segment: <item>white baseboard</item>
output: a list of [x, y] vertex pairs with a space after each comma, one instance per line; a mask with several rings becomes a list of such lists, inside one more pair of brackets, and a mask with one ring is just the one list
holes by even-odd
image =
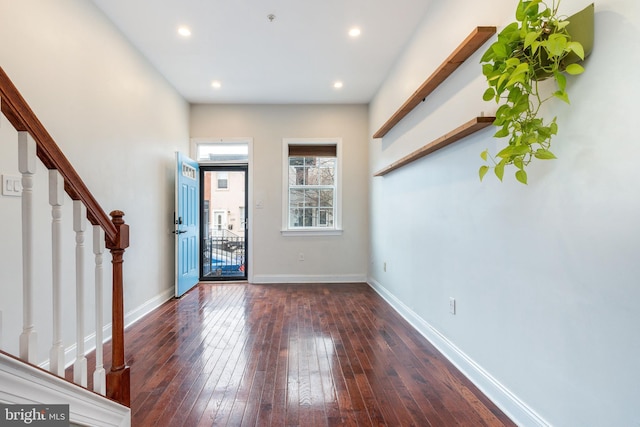
[[173, 286], [158, 295], [150, 299], [146, 302], [140, 306], [132, 310], [125, 315], [124, 323], [126, 328], [130, 326], [154, 310], [173, 297], [175, 293]]
[[353, 274], [349, 275], [266, 275], [254, 275], [251, 283], [262, 284], [268, 284], [283, 283], [292, 284], [297, 283], [301, 284], [314, 283], [362, 283], [366, 282], [366, 275]]
[[[125, 314], [124, 320], [125, 328], [130, 326], [163, 304], [174, 296], [174, 289], [171, 288], [164, 291], [160, 294], [150, 299], [138, 307]], [[65, 349], [65, 368], [69, 367], [75, 362], [76, 356], [76, 342]], [[85, 355], [95, 350], [96, 346], [96, 336], [95, 332], [85, 337], [84, 341]], [[103, 326], [103, 342], [109, 341], [112, 335], [111, 322]], [[49, 370], [49, 358], [38, 365], [41, 369]]]
[[75, 385], [70, 382], [0, 353], [0, 402], [7, 404], [68, 404], [71, 425], [129, 427], [131, 424], [131, 413], [130, 409], [111, 400]]
[[406, 320], [432, 344], [455, 366], [509, 417], [520, 426], [547, 426], [551, 425], [529, 407], [467, 355], [427, 322], [423, 319], [374, 279], [369, 278], [368, 284], [384, 299]]

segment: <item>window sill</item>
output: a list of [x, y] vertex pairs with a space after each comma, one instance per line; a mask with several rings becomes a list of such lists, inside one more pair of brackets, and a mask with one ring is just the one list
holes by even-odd
[[281, 231], [282, 236], [288, 237], [303, 236], [339, 236], [343, 234], [343, 229], [286, 229]]

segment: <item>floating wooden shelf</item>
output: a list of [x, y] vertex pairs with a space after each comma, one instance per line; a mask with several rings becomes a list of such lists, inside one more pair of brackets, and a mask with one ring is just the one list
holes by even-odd
[[496, 27], [490, 26], [478, 26], [440, 66], [389, 119], [373, 136], [373, 138], [380, 138], [387, 134], [391, 129], [431, 93], [439, 85], [494, 34], [496, 33]]
[[404, 157], [375, 173], [374, 176], [382, 176], [387, 174], [394, 170], [406, 165], [431, 153], [480, 130], [494, 123], [495, 117], [477, 117], [462, 125], [419, 149]]

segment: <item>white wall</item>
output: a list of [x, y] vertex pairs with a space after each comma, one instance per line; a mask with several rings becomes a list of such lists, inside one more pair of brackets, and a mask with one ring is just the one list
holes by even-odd
[[[170, 296], [173, 283], [173, 238], [170, 234], [173, 208], [174, 151], [188, 151], [188, 105], [176, 92], [123, 38], [88, 0], [20, 0], [0, 0], [0, 64], [69, 159], [107, 213], [115, 209], [123, 210], [130, 229], [130, 247], [125, 253], [124, 275], [125, 289], [125, 310], [130, 319], [140, 313], [131, 311]], [[0, 309], [3, 313], [4, 333], [2, 349], [17, 353], [17, 336], [21, 329], [21, 294], [20, 239], [19, 200], [0, 196], [2, 237], [0, 241]], [[46, 169], [39, 163], [37, 198], [42, 209], [37, 216], [38, 243], [37, 262], [40, 268], [36, 278], [37, 322], [40, 361], [46, 359], [51, 344], [50, 215], [47, 203]], [[17, 139], [9, 123], [2, 116], [0, 134], [0, 174], [17, 174]], [[74, 269], [69, 262], [63, 272], [65, 300], [65, 346], [70, 345], [76, 336], [70, 326], [74, 307]], [[65, 209], [65, 254], [73, 254], [74, 237], [71, 231], [71, 201], [67, 199]], [[87, 281], [93, 282], [91, 236], [87, 237]], [[105, 258], [105, 283], [110, 287], [110, 257]], [[87, 334], [91, 333], [93, 310], [87, 312]], [[92, 302], [93, 294], [90, 290], [85, 298], [87, 303]]]
[[[249, 195], [250, 236], [254, 258], [249, 260], [249, 274], [254, 282], [361, 281], [366, 278], [367, 264], [368, 231], [367, 212], [368, 202], [367, 161], [368, 140], [367, 136], [368, 108], [364, 105], [194, 105], [191, 109], [191, 135], [196, 138], [205, 137], [222, 138], [253, 137], [253, 175], [248, 178], [253, 181], [253, 194]], [[325, 138], [341, 136], [343, 160], [343, 223], [344, 232], [341, 236], [285, 237], [281, 236], [282, 216], [282, 138]], [[298, 261], [299, 252], [304, 253], [305, 261]], [[255, 207], [258, 201], [262, 202], [262, 208]]]
[[[582, 76], [568, 78], [571, 107], [556, 102], [544, 112], [551, 117], [557, 115], [560, 129], [552, 149], [559, 159], [530, 165], [528, 187], [517, 183], [509, 170], [502, 184], [490, 173], [481, 184], [478, 179], [479, 153], [486, 148], [495, 154], [497, 146], [490, 128], [380, 178], [371, 178], [371, 283], [435, 342], [522, 425], [548, 422], [558, 426], [640, 425], [639, 387], [640, 263], [640, 173], [635, 156], [640, 155], [636, 125], [640, 90], [635, 71], [640, 64], [640, 17], [636, 0], [601, 0], [596, 2], [595, 47]], [[477, 25], [497, 25], [499, 30], [513, 20], [516, 0], [479, 2], [441, 0], [434, 3], [413, 40], [370, 106], [370, 136]], [[479, 64], [482, 48], [388, 135], [371, 143], [370, 174], [460, 125], [483, 111], [493, 113], [496, 105], [481, 100], [485, 85]], [[563, 0], [560, 11], [569, 15], [588, 5], [586, 1]], [[457, 314], [448, 313], [450, 296], [457, 300]], [[398, 221], [407, 229], [399, 233]]]

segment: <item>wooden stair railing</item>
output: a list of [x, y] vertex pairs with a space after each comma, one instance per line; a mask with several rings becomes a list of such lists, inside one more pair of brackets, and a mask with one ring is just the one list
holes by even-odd
[[[33, 141], [36, 155], [50, 172], [50, 202], [55, 224], [59, 219], [56, 209], [60, 207], [55, 190], [55, 176], [62, 176], [64, 190], [74, 202], [74, 212], [76, 201], [80, 202], [85, 207], [80, 210], [94, 227], [94, 236], [104, 234], [102, 246], [110, 250], [112, 257], [112, 366], [106, 376], [106, 396], [126, 406], [130, 406], [130, 374], [124, 355], [123, 271], [122, 267], [124, 250], [129, 246], [129, 227], [123, 220], [124, 212], [116, 210], [112, 211], [110, 219], [91, 193], [74, 168], [34, 113], [2, 68], [0, 66], [0, 110], [18, 132], [20, 143], [20, 171], [23, 176], [23, 222], [30, 222], [24, 216], [33, 217], [31, 210], [31, 182], [35, 167], [29, 139]], [[31, 252], [33, 247], [31, 231], [25, 229], [23, 224], [23, 303], [27, 308], [23, 314], [23, 334], [20, 338], [20, 358], [31, 363], [35, 361], [35, 336], [29, 304], [33, 301]], [[96, 296], [101, 283], [98, 277], [102, 267], [102, 247], [97, 247], [94, 239], [94, 252], [96, 256]], [[101, 348], [102, 326], [96, 325], [96, 345]], [[77, 242], [82, 245], [82, 226], [78, 226]], [[101, 361], [103, 356], [96, 351], [96, 358]], [[101, 317], [101, 307], [96, 307], [96, 311]], [[54, 277], [54, 301], [56, 297], [55, 281]], [[54, 247], [56, 238], [54, 230]], [[54, 259], [54, 276], [56, 268]], [[56, 333], [54, 329], [54, 342]], [[76, 226], [74, 218], [74, 230]]]

